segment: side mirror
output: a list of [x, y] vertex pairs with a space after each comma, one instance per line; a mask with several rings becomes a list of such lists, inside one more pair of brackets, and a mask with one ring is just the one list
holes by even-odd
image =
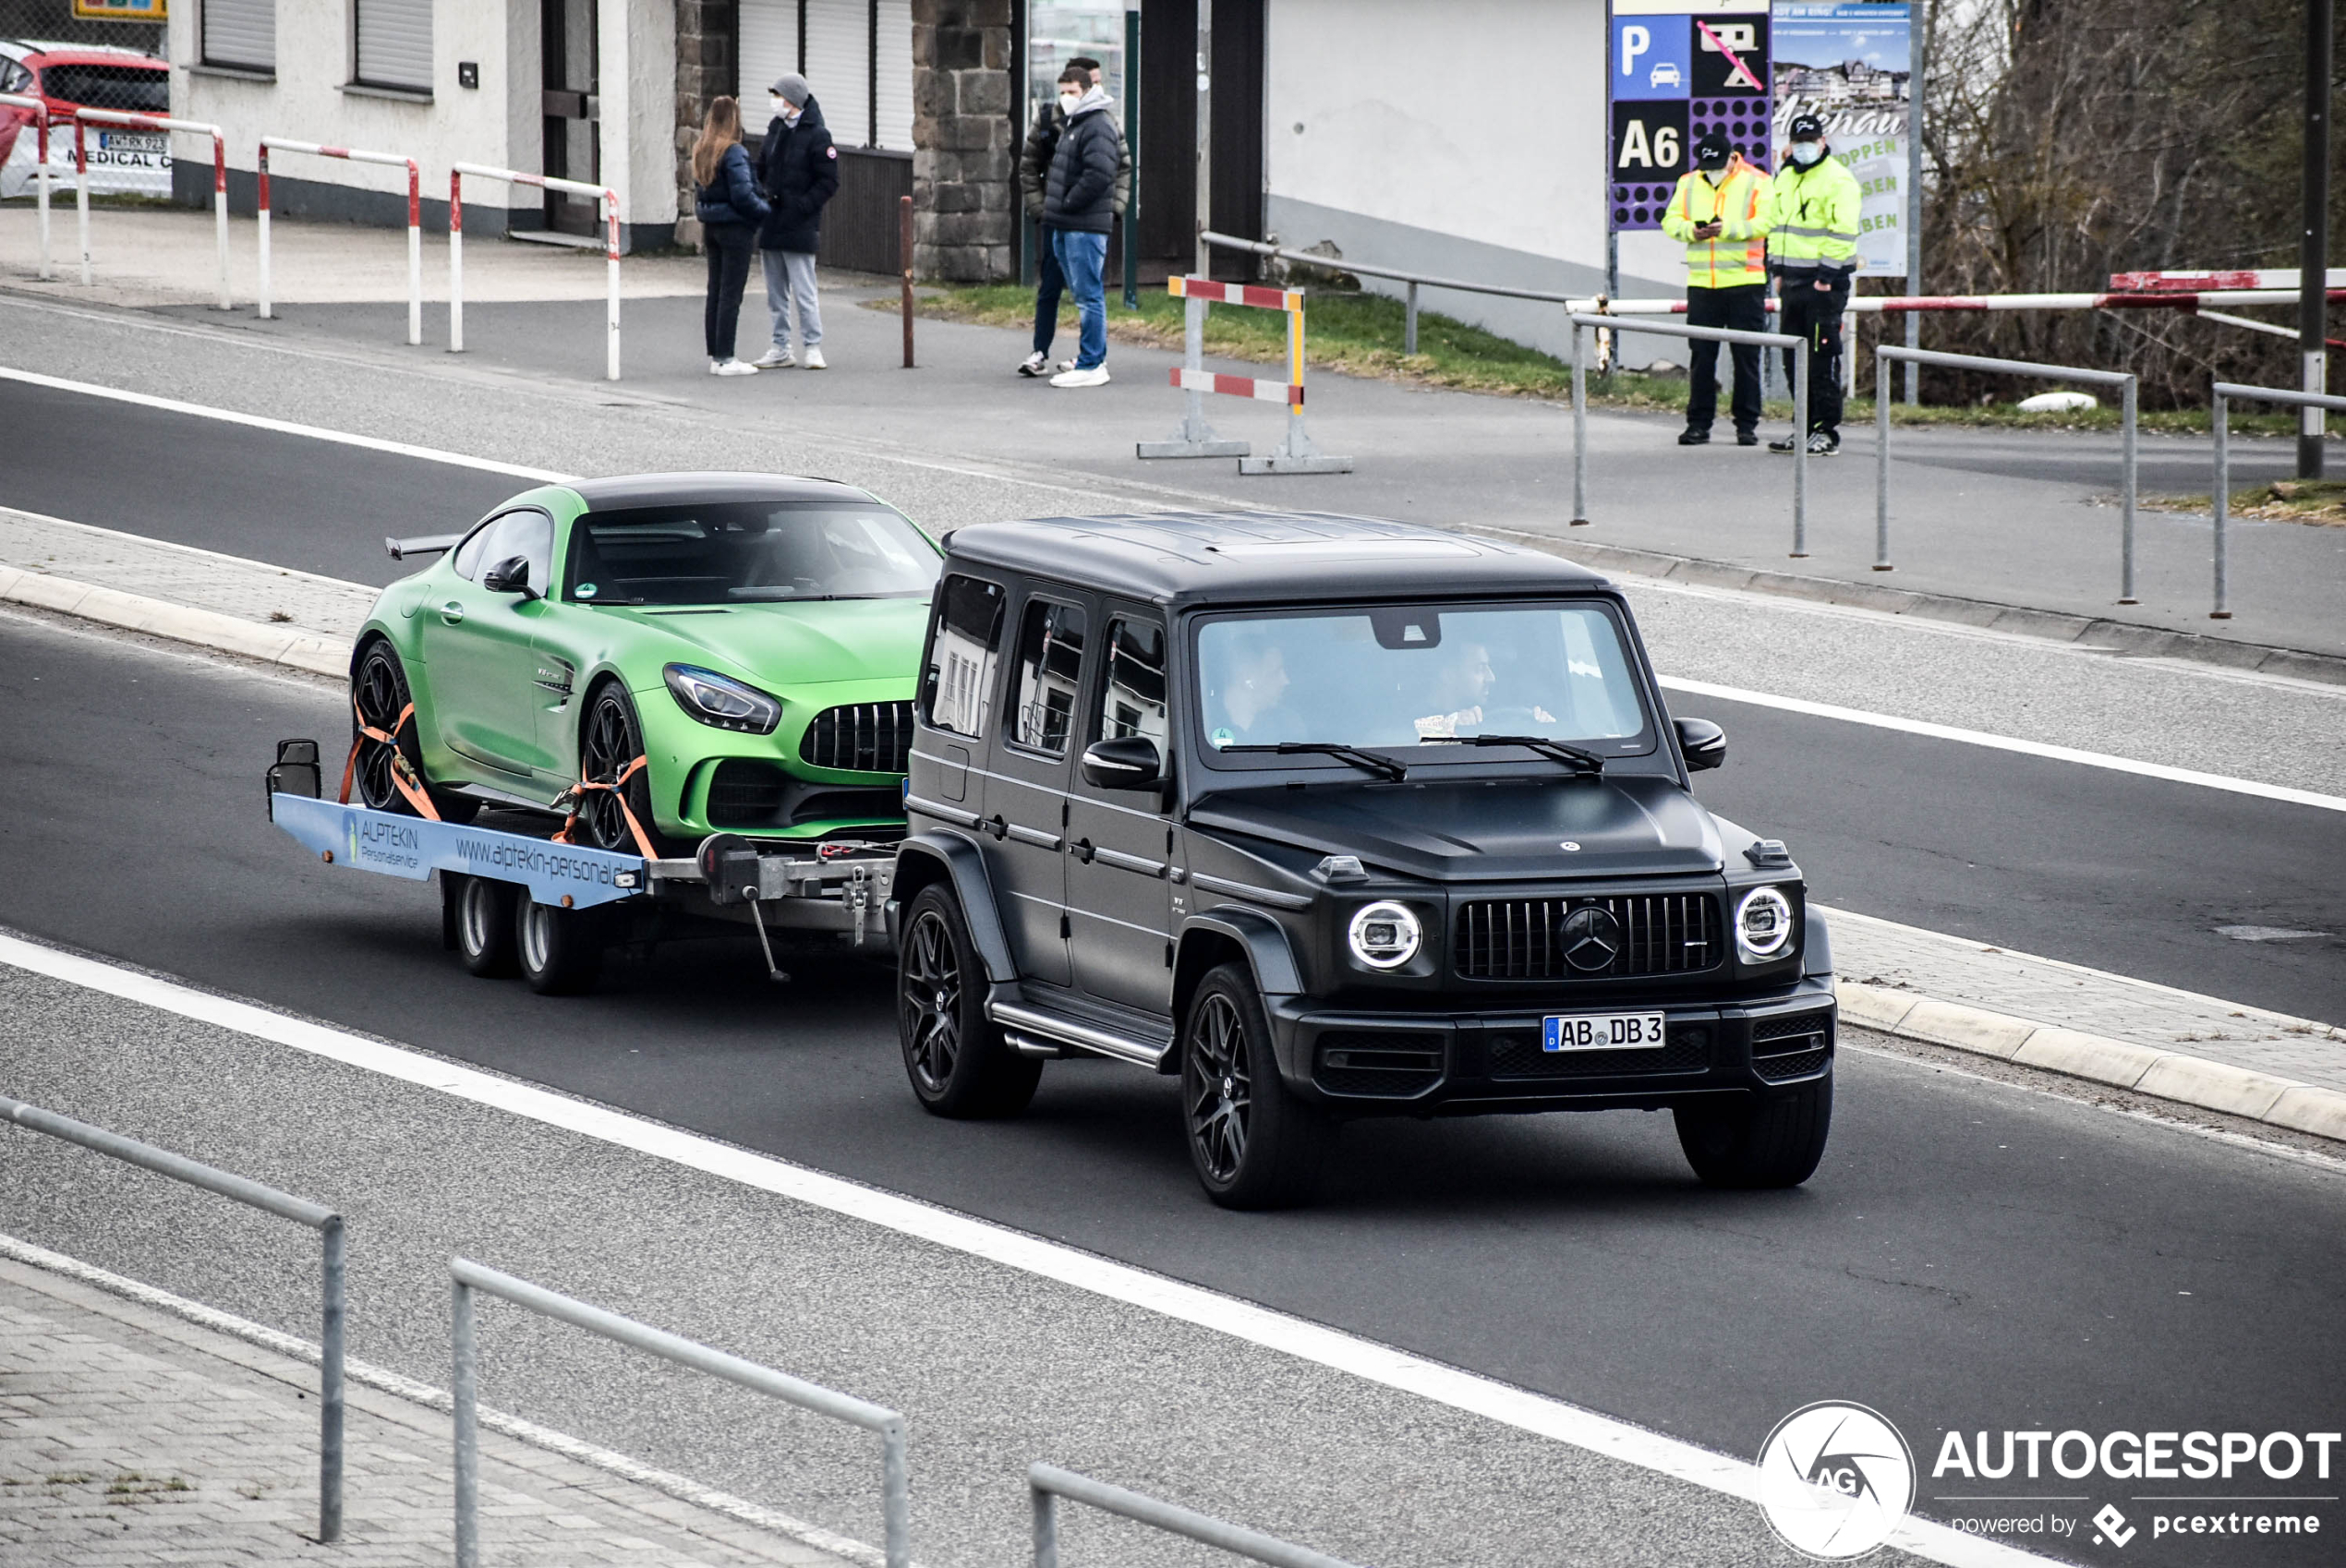
[[1721, 727], [1711, 721], [1699, 718], [1679, 718], [1674, 723], [1680, 749], [1689, 772], [1714, 769], [1722, 766], [1726, 757], [1726, 739]]
[[526, 557], [516, 555], [497, 563], [490, 568], [482, 578], [483, 586], [489, 591], [498, 593], [519, 593], [528, 599], [540, 597], [528, 582], [529, 564]]
[[1082, 780], [1095, 788], [1109, 790], [1140, 790], [1156, 787], [1161, 778], [1162, 763], [1155, 743], [1145, 737], [1131, 736], [1100, 741], [1086, 749], [1080, 759]]

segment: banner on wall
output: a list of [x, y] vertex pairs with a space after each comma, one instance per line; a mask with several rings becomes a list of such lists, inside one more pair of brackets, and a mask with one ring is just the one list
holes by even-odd
[[1872, 276], [1903, 276], [1905, 152], [1908, 117], [1910, 6], [1902, 0], [1614, 0], [1609, 19], [1609, 221], [1614, 232], [1656, 231], [1677, 179], [1690, 167], [1690, 143], [1716, 129], [1747, 160], [1772, 172], [1791, 116], [1806, 110], [1825, 118], [1832, 151], [1851, 166], [1864, 192], [1860, 241], [1861, 271]]

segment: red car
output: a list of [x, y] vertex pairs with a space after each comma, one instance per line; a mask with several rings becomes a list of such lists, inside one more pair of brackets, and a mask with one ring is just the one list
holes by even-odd
[[[83, 106], [165, 115], [170, 111], [168, 63], [154, 55], [127, 48], [0, 40], [0, 92], [44, 99], [54, 118]], [[162, 133], [93, 126], [84, 127], [92, 191], [168, 198], [172, 187], [170, 139]], [[0, 199], [31, 195], [36, 173], [38, 139], [30, 110], [0, 106]], [[50, 152], [51, 177], [55, 187], [69, 187], [75, 174], [71, 127], [53, 127]]]

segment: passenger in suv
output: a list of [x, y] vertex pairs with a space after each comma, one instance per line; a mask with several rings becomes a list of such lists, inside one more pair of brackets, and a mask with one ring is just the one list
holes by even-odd
[[1230, 1208], [1288, 1203], [1306, 1192], [1334, 1124], [1367, 1116], [1670, 1107], [1693, 1170], [1717, 1187], [1796, 1186], [1815, 1170], [1830, 1128], [1835, 1013], [1827, 936], [1782, 845], [1711, 815], [1689, 793], [1689, 775], [1724, 759], [1717, 726], [1668, 716], [1625, 598], [1600, 576], [1532, 550], [1406, 525], [1314, 514], [1239, 513], [1052, 520], [966, 527], [951, 536], [925, 646], [894, 902], [901, 1045], [914, 1093], [941, 1116], [1003, 1116], [1024, 1108], [1047, 1058], [1100, 1055], [1179, 1076], [1187, 1146], [1208, 1195]]

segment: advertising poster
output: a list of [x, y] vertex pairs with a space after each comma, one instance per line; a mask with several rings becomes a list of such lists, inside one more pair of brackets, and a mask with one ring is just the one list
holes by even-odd
[[1766, 0], [1699, 6], [1661, 0], [1614, 0], [1610, 24], [1610, 215], [1618, 232], [1656, 230], [1678, 177], [1689, 167], [1689, 143], [1714, 129], [1723, 131], [1746, 158], [1767, 168], [1772, 164], [1770, 76], [1770, 17]]
[[1859, 3], [1856, 0], [1800, 0], [1774, 5], [1772, 41], [1775, 140], [1782, 144], [1791, 118], [1801, 112], [1817, 114], [1826, 123], [1828, 146], [1856, 174], [1863, 196], [1859, 253], [1861, 275], [1902, 278], [1906, 270], [1907, 139], [1911, 123], [1910, 6], [1903, 3]]

